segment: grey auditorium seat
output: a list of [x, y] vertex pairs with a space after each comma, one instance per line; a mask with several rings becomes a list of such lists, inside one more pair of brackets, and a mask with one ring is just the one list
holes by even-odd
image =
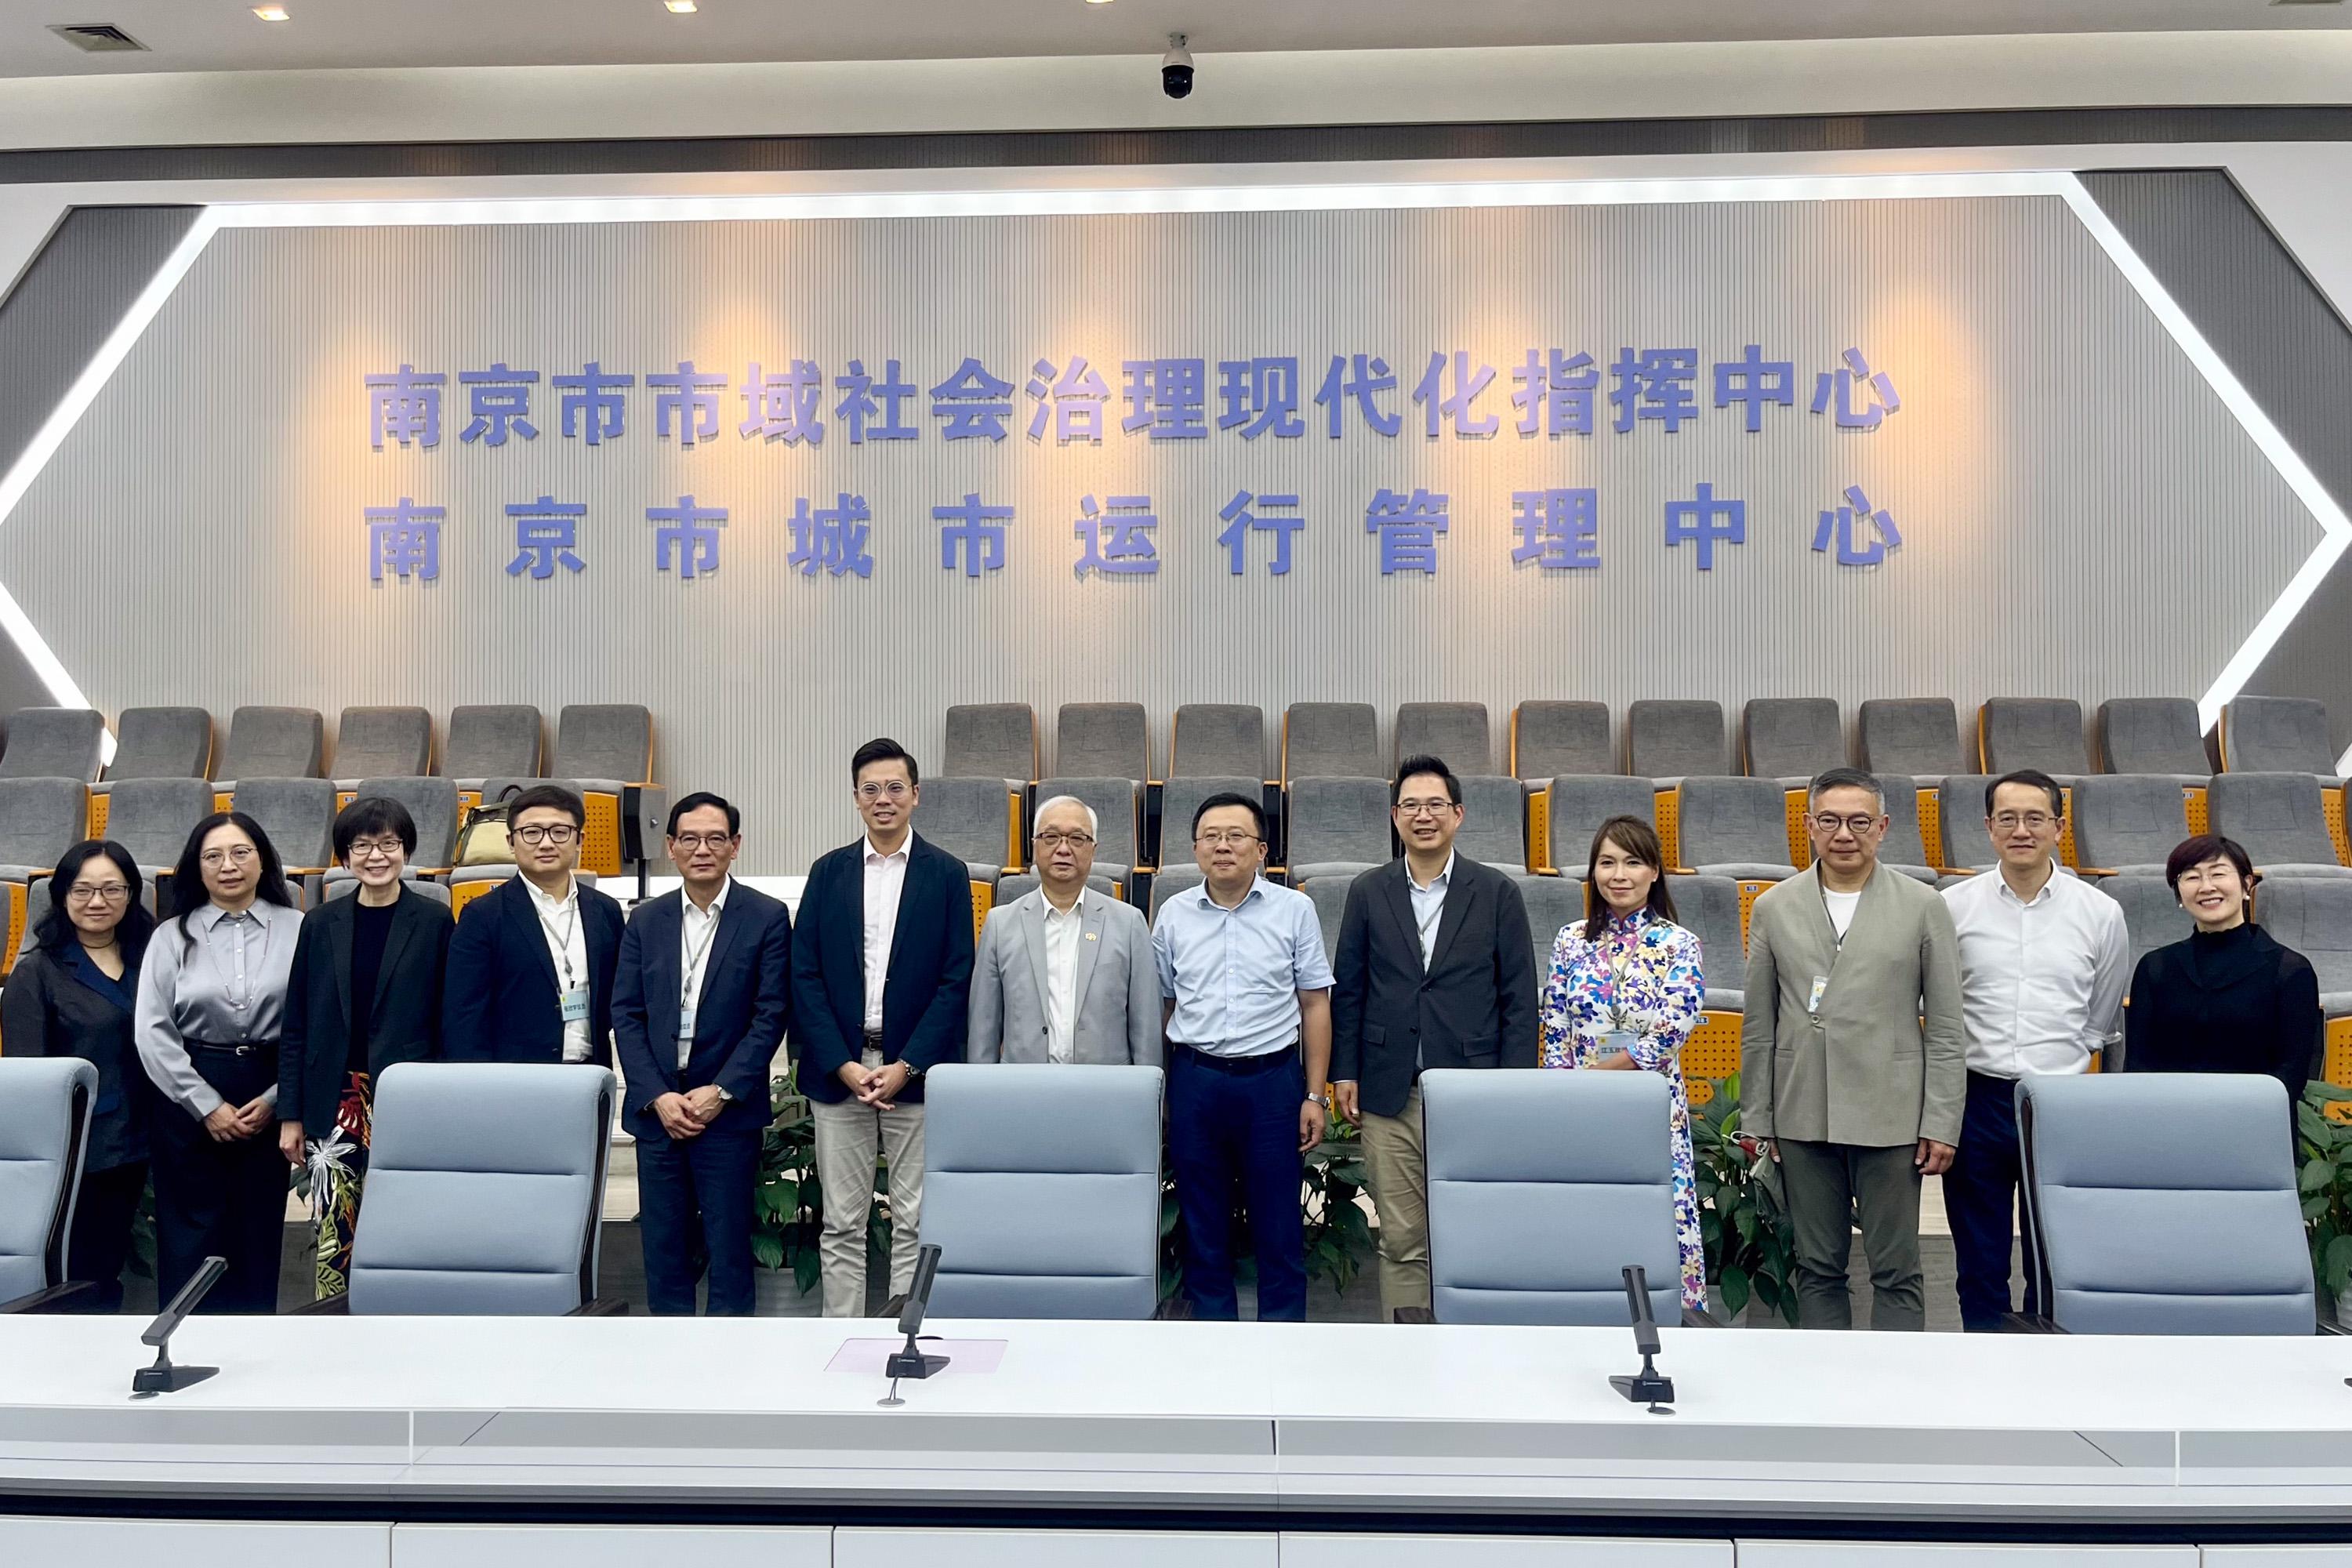
[[1434, 755], [1444, 762], [1458, 777], [1490, 774], [1494, 763], [1490, 724], [1486, 704], [1475, 702], [1437, 701], [1401, 703], [1396, 712], [1393, 753], [1397, 765], [1412, 755]]
[[971, 880], [992, 884], [1004, 866], [1020, 862], [1009, 858], [1013, 828], [1010, 796], [1003, 780], [995, 776], [926, 778], [922, 783], [921, 831], [925, 838], [966, 863]]
[[422, 775], [366, 776], [355, 782], [355, 798], [378, 797], [395, 801], [409, 812], [417, 831], [416, 848], [407, 858], [411, 867], [425, 872], [449, 868], [454, 859], [457, 828], [457, 787], [453, 780]]
[[1347, 899], [1359, 873], [1322, 875], [1311, 879], [1300, 889], [1315, 906], [1326, 962], [1336, 965], [1337, 946], [1342, 924]]
[[1062, 777], [1127, 777], [1139, 785], [1151, 778], [1148, 723], [1145, 708], [1138, 702], [1064, 703], [1057, 711], [1055, 773]]
[[250, 706], [237, 708], [232, 715], [226, 744], [215, 775], [217, 788], [229, 792], [245, 778], [299, 779], [321, 777], [324, 752], [323, 719], [316, 710], [289, 707]]
[[2284, 878], [2263, 883], [2256, 894], [2256, 919], [2273, 939], [2306, 958], [2316, 972], [2323, 1014], [2330, 1019], [2352, 1016], [2352, 879]]
[[1602, 701], [1543, 700], [1524, 701], [1514, 710], [1511, 721], [1511, 772], [1531, 788], [1539, 788], [1551, 778], [1562, 775], [1607, 774], [1617, 773], [1617, 760], [1609, 708]]
[[1076, 798], [1093, 808], [1097, 816], [1095, 869], [1117, 882], [1125, 883], [1140, 859], [1139, 849], [1139, 806], [1135, 782], [1122, 776], [1079, 777], [1059, 776], [1038, 783], [1035, 798], [1038, 804], [1063, 795]]
[[1535, 973], [1539, 996], [1551, 973], [1551, 957], [1560, 930], [1587, 918], [1586, 891], [1580, 865], [1572, 873], [1559, 877], [1532, 877], [1520, 884], [1528, 919]]
[[96, 1067], [79, 1057], [0, 1057], [0, 1313], [51, 1310], [88, 1288], [70, 1279], [69, 1241], [74, 1210], [99, 1082]]
[[542, 770], [542, 717], [537, 707], [529, 705], [462, 705], [450, 710], [441, 759], [440, 773], [457, 783], [461, 790], [479, 790], [486, 780], [496, 778], [537, 780]]
[[264, 830], [278, 855], [287, 874], [323, 870], [332, 864], [331, 828], [337, 811], [335, 784], [327, 779], [252, 777], [242, 782], [236, 795], [236, 810], [253, 818]]
[[1627, 1309], [1622, 1268], [1638, 1264], [1645, 1269], [1653, 1314], [1663, 1323], [1681, 1322], [1679, 1257], [1672, 1189], [1669, 1089], [1662, 1076], [1645, 1072], [1498, 1072], [1434, 1068], [1423, 1076], [1433, 1318], [1440, 1323], [1623, 1326]]
[[601, 1316], [622, 1306], [596, 1300], [600, 1228], [615, 1081], [610, 1070], [593, 1065], [406, 1062], [388, 1067], [376, 1086], [365, 1204], [354, 1241], [348, 1295], [318, 1304], [322, 1310], [374, 1316]]
[[929, 1310], [933, 1318], [1150, 1320], [1159, 1302], [1162, 1071], [1158, 1067], [950, 1063], [926, 1075], [922, 1236], [942, 1250]]
[[1874, 774], [1880, 784], [1889, 821], [1887, 832], [1880, 846], [1880, 863], [1901, 874], [1934, 886], [1940, 878], [1928, 863], [1920, 826], [1916, 786], [1909, 774]]
[[1728, 768], [1725, 718], [1721, 704], [1713, 701], [1646, 700], [1633, 702], [1628, 710], [1627, 734], [1630, 774], [1651, 779], [1659, 788], [1670, 787], [1687, 775], [1723, 775]]
[[1789, 859], [1785, 791], [1771, 778], [1686, 777], [1679, 787], [1678, 828], [1681, 865], [1695, 871], [1736, 879], [1778, 880], [1795, 875], [1797, 868]]
[[667, 812], [667, 791], [654, 782], [654, 735], [650, 710], [638, 703], [569, 705], [560, 711], [551, 773], [572, 781], [589, 806], [593, 825], [599, 795], [612, 798], [620, 837], [619, 859], [625, 864], [643, 860], [658, 852]]
[[18, 710], [7, 718], [5, 752], [0, 752], [0, 779], [67, 778], [88, 784], [99, 777], [104, 733], [103, 718], [97, 710], [84, 708], [33, 707]]
[[2318, 778], [2305, 772], [2275, 773], [2231, 772], [2212, 776], [2208, 794], [2210, 830], [2240, 842], [2260, 872], [2270, 877], [2304, 876], [2352, 877], [2352, 870], [2340, 864], [2324, 816]]
[[1465, 816], [1454, 843], [1456, 851], [1472, 859], [1521, 878], [1528, 874], [1524, 791], [1517, 779], [1496, 775], [1459, 777]]
[[2081, 704], [2070, 699], [2035, 698], [1990, 698], [1979, 705], [1979, 733], [1982, 766], [1993, 776], [2021, 770], [2038, 770], [2068, 785], [2091, 771]]
[[2052, 1322], [2066, 1332], [2192, 1335], [2312, 1335], [2316, 1330], [2315, 1283], [2300, 1207], [2285, 1089], [2273, 1078], [2257, 1074], [2030, 1075], [2020, 1083], [2019, 1122], [2026, 1198], [2040, 1243], [2030, 1259]]
[[0, 779], [0, 893], [6, 899], [7, 933], [0, 944], [0, 959], [11, 965], [28, 925], [27, 900], [34, 883], [47, 877], [67, 849], [88, 836], [89, 793], [87, 784], [71, 778]]
[[[1172, 865], [1162, 865], [1152, 876], [1147, 917], [1155, 926], [1162, 907], [1172, 898], [1188, 889], [1197, 889], [1204, 879], [1196, 864], [1189, 860]], [[1007, 880], [1007, 887], [1020, 879]]]
[[1902, 773], [1920, 783], [1954, 773], [1965, 766], [1959, 743], [1956, 708], [1948, 698], [1865, 700], [1857, 710], [1860, 766], [1874, 773]]
[[1264, 795], [1263, 780], [1254, 776], [1184, 775], [1170, 779], [1162, 787], [1160, 796], [1160, 837], [1153, 859], [1163, 876], [1172, 868], [1196, 868], [1191, 839], [1192, 821], [1202, 802], [1220, 794], [1234, 793], [1254, 802], [1261, 802]]
[[1556, 776], [1547, 787], [1546, 809], [1551, 866], [1570, 876], [1580, 879], [1589, 862], [1592, 836], [1601, 823], [1615, 816], [1629, 815], [1655, 825], [1655, 792], [1651, 780], [1617, 775], [1597, 776]]
[[142, 778], [120, 781], [111, 791], [106, 837], [123, 846], [143, 870], [167, 869], [176, 864], [189, 835], [215, 808], [215, 795], [209, 780], [184, 778]]
[[1673, 877], [1667, 886], [1676, 907], [1676, 921], [1700, 939], [1706, 1009], [1712, 1011], [1735, 1012], [1744, 1011], [1745, 948], [1740, 910], [1740, 890], [1737, 879], [1723, 876], [1702, 874]]
[[[404, 873], [404, 889], [448, 907], [453, 901], [448, 884], [415, 876], [412, 873]], [[334, 868], [325, 874], [321, 902], [355, 894], [360, 886], [357, 877], [347, 869]]]
[[1938, 781], [1940, 803], [1939, 823], [1944, 867], [1954, 871], [1982, 871], [1996, 866], [1998, 858], [1985, 822], [1984, 797], [1992, 777], [1983, 774], [1951, 774]]
[[2133, 967], [2152, 949], [2188, 938], [2195, 930], [2194, 921], [2182, 907], [2161, 872], [2154, 873], [2127, 873], [2103, 879], [2096, 884], [2100, 890], [2115, 900], [2124, 910]]
[[1294, 885], [1322, 876], [1352, 875], [1391, 859], [1389, 783], [1378, 777], [1310, 777], [1295, 780], [1289, 790], [1287, 875]]
[[2181, 787], [2202, 787], [2215, 769], [2208, 755], [2195, 701], [2186, 698], [2112, 699], [2098, 705], [2094, 720], [2101, 764], [2105, 773], [2167, 776]]
[[1838, 702], [1829, 698], [1750, 699], [1741, 714], [1741, 751], [1748, 776], [1777, 780], [1784, 790], [1801, 788], [1820, 773], [1845, 764], [1847, 754]]
[[213, 749], [213, 724], [210, 713], [202, 708], [168, 706], [123, 709], [118, 716], [115, 756], [106, 768], [107, 785], [131, 780], [155, 778], [204, 779], [210, 770]]
[[1177, 707], [1171, 725], [1169, 780], [1202, 776], [1227, 777], [1245, 776], [1261, 783], [1267, 778], [1265, 711], [1254, 704], [1187, 704]]
[[340, 715], [334, 761], [338, 787], [352, 790], [362, 779], [425, 775], [430, 770], [432, 731], [430, 713], [422, 707], [346, 707]]
[[2189, 836], [2185, 801], [2181, 787], [2168, 775], [2091, 774], [2079, 779], [2072, 792], [2072, 813], [2077, 862], [2085, 868], [2161, 874], [2171, 851]]
[[[1040, 876], [1033, 870], [999, 878], [995, 882], [994, 907], [1003, 907], [1036, 889], [1040, 885]], [[1109, 878], [1097, 872], [1089, 874], [1087, 884], [1088, 889], [1107, 899], [1117, 899], [1118, 890]], [[1158, 890], [1155, 881], [1155, 896]]]
[[2222, 766], [2225, 772], [2267, 773], [2305, 772], [2333, 784], [2340, 781], [2326, 705], [2305, 699], [2241, 696], [2224, 708], [2221, 724]]
[[1388, 777], [1387, 761], [1378, 742], [1378, 714], [1370, 703], [1301, 702], [1290, 705], [1284, 714], [1281, 747], [1281, 780], [1286, 784], [1306, 777]]
[[950, 777], [998, 777], [1013, 788], [1036, 780], [1040, 772], [1037, 728], [1034, 710], [1026, 703], [955, 704], [946, 710], [943, 757], [938, 773]]

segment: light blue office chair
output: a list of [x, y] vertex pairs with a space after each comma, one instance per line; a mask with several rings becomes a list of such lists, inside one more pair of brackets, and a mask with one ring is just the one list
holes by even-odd
[[2038, 1244], [2032, 1259], [2048, 1317], [2028, 1324], [2063, 1332], [2228, 1335], [2311, 1335], [2316, 1330], [2315, 1290], [2300, 1209], [2285, 1090], [2267, 1075], [2151, 1074], [2027, 1077], [2016, 1090], [2025, 1194]]
[[80, 1058], [0, 1058], [0, 1313], [52, 1310], [89, 1287], [89, 1282], [68, 1280], [68, 1241], [98, 1083], [96, 1067]]
[[1151, 1066], [950, 1064], [927, 1073], [922, 1239], [941, 1247], [941, 1260], [929, 1305], [932, 1317], [1149, 1320], [1158, 1308], [1162, 1071]]
[[615, 1079], [608, 1069], [592, 1065], [411, 1062], [387, 1068], [377, 1086], [368, 1170], [346, 1294], [318, 1302], [304, 1311], [361, 1315], [601, 1316], [625, 1312], [625, 1303], [596, 1299], [600, 1228]]
[[[1439, 1323], [1622, 1325], [1628, 1321], [1622, 1268], [1639, 1264], [1646, 1272], [1653, 1315], [1665, 1324], [1685, 1321], [1680, 1303], [1680, 1260], [1673, 1202], [1669, 1090], [1663, 1077], [1648, 1072], [1433, 1070], [1423, 1074], [1433, 1321]], [[1417, 1313], [1401, 1309], [1400, 1321], [1417, 1321]]]

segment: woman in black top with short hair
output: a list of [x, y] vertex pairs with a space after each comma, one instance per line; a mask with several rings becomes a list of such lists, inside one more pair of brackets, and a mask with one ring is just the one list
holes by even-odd
[[2207, 834], [2185, 840], [2168, 857], [2166, 878], [2198, 928], [2186, 940], [2152, 950], [2138, 962], [2128, 994], [2125, 1061], [2126, 1071], [2263, 1073], [2280, 1079], [2292, 1105], [2299, 1100], [2322, 1043], [2323, 1025], [2316, 973], [2305, 956], [2281, 944], [2250, 918], [2253, 889], [2259, 879], [2244, 849], [2230, 838]]
[[279, 1056], [280, 1149], [289, 1163], [308, 1165], [318, 1230], [317, 1297], [323, 1299], [344, 1292], [367, 1163], [375, 1080], [393, 1063], [439, 1058], [443, 980], [453, 919], [445, 905], [403, 880], [418, 837], [414, 819], [399, 802], [362, 796], [339, 813], [332, 828], [335, 857], [359, 879], [355, 894], [328, 900], [304, 921], [294, 956]]
[[0, 1032], [9, 1056], [80, 1057], [95, 1065], [100, 1078], [66, 1259], [70, 1276], [96, 1286], [62, 1304], [64, 1310], [96, 1312], [119, 1311], [132, 1223], [148, 1178], [148, 1129], [152, 1092], [134, 1046], [133, 1021], [140, 962], [155, 922], [142, 903], [142, 879], [130, 852], [113, 842], [90, 840], [72, 846], [59, 859], [49, 883], [53, 902], [36, 928], [36, 947], [17, 962], [0, 997]]

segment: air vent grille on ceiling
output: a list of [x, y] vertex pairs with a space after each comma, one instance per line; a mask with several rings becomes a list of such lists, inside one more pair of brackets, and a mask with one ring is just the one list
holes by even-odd
[[80, 49], [89, 52], [144, 51], [147, 47], [117, 26], [102, 24], [53, 25], [48, 29]]

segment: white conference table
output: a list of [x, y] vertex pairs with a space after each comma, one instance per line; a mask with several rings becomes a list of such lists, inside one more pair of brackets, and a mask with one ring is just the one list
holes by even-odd
[[249, 1505], [276, 1518], [325, 1500], [384, 1514], [562, 1517], [566, 1507], [838, 1520], [886, 1516], [1095, 1523], [1197, 1517], [1209, 1528], [1283, 1529], [1295, 1521], [1461, 1530], [1489, 1522], [1751, 1527], [1761, 1521], [1915, 1531], [1924, 1522], [2136, 1531], [2194, 1542], [2200, 1527], [2281, 1525], [2352, 1537], [2352, 1340], [2200, 1340], [1666, 1331], [1660, 1364], [1678, 1386], [1671, 1415], [1626, 1404], [1605, 1381], [1639, 1364], [1626, 1330], [1180, 1323], [936, 1322], [958, 1361], [885, 1409], [879, 1373], [828, 1369], [847, 1339], [885, 1339], [890, 1325], [800, 1320], [193, 1319], [177, 1333], [174, 1361], [220, 1366], [219, 1375], [176, 1394], [134, 1401], [129, 1379], [150, 1357], [132, 1318], [0, 1318], [0, 1497], [135, 1501], [146, 1511]]

